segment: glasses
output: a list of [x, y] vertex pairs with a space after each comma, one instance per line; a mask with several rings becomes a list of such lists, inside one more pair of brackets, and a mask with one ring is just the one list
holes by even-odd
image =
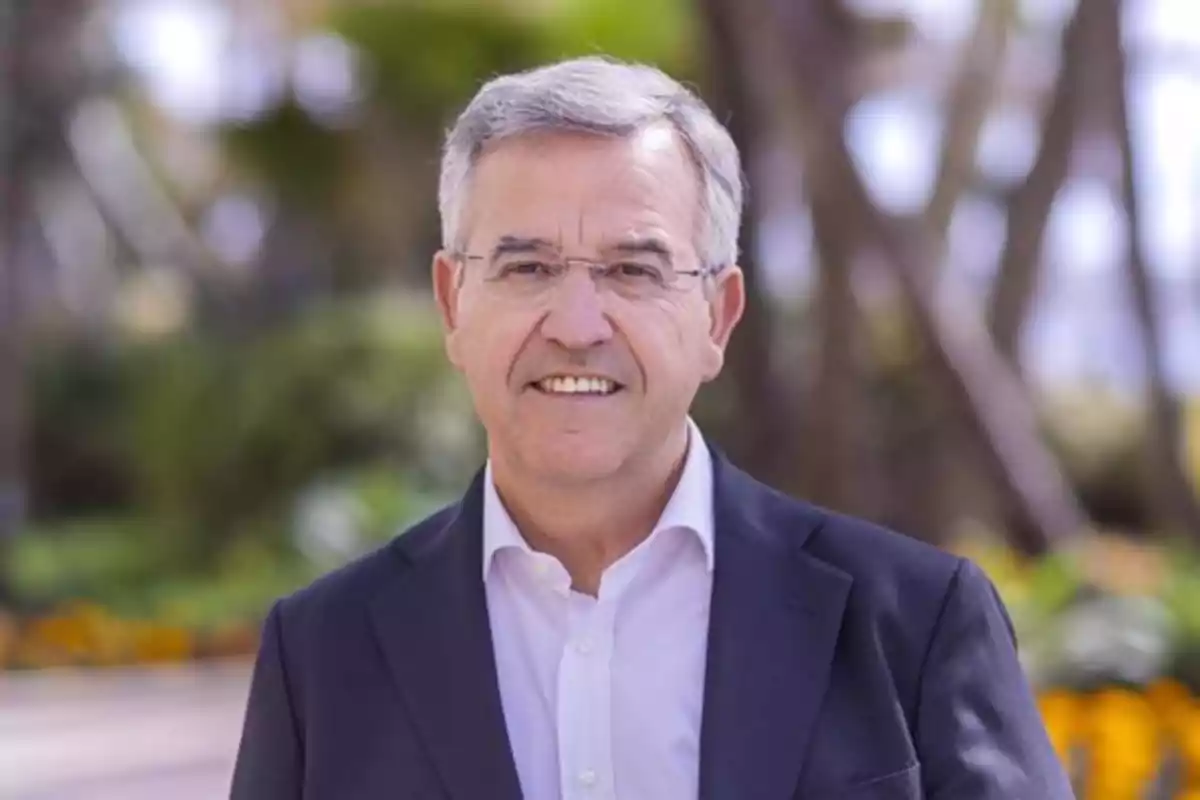
[[607, 261], [599, 261], [581, 258], [566, 258], [544, 254], [532, 254], [505, 256], [492, 261], [486, 256], [460, 252], [454, 255], [460, 262], [479, 261], [486, 263], [485, 282], [507, 295], [524, 299], [533, 299], [549, 294], [562, 282], [571, 266], [575, 263], [586, 268], [598, 289], [632, 300], [654, 299], [678, 290], [685, 277], [709, 277], [717, 272], [708, 266], [693, 270], [676, 270], [650, 258], [640, 259], [627, 256]]

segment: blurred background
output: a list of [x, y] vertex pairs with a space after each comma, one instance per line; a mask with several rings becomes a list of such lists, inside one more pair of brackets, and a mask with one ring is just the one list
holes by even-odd
[[1200, 5], [1194, 0], [653, 0], [0, 0], [0, 670], [0, 796], [25, 799], [225, 797], [260, 619], [271, 600], [381, 543], [460, 492], [480, 462], [483, 440], [463, 388], [445, 363], [427, 279], [438, 236], [435, 189], [441, 135], [484, 78], [563, 57], [598, 52], [656, 64], [696, 87], [729, 125], [742, 150], [752, 191], [741, 243], [752, 296], [724, 377], [703, 393], [695, 413], [715, 441], [752, 473], [798, 496], [886, 524], [976, 559], [1004, 592], [1054, 740], [1085, 798], [1200, 797], [1200, 189]]

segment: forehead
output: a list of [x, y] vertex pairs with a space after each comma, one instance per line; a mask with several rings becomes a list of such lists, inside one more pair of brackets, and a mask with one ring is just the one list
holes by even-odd
[[695, 168], [678, 136], [668, 126], [655, 126], [628, 138], [558, 133], [527, 136], [503, 142], [484, 154], [476, 166], [469, 190], [468, 231], [474, 241], [484, 242], [508, 235], [546, 238], [566, 245], [599, 246], [621, 238], [651, 234], [666, 238], [677, 248], [690, 240], [697, 219], [699, 191]]

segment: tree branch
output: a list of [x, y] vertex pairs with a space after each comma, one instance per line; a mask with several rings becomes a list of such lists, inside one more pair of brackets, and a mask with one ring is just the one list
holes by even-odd
[[842, 134], [847, 107], [835, 88], [835, 76], [844, 71], [844, 46], [823, 27], [819, 8], [811, 2], [777, 0], [772, 17], [778, 24], [774, 28], [786, 38], [800, 106], [813, 132], [805, 141], [804, 153], [810, 189], [856, 222], [858, 234], [883, 256], [900, 288], [931, 360], [930, 365], [945, 383], [984, 449], [992, 476], [1018, 518], [1016, 544], [1033, 555], [1084, 529], [1086, 518], [1056, 462], [1040, 438], [1034, 409], [1019, 379], [996, 352], [978, 318], [960, 304], [951, 311], [937, 304], [926, 265], [930, 256], [929, 242], [921, 237], [902, 234], [896, 220], [885, 217], [873, 203], [855, 167]]
[[[741, 415], [740, 454], [749, 472], [780, 485], [795, 479], [788, 447], [779, 444], [798, 440], [795, 402], [772, 361], [772, 310], [763, 290], [756, 257], [759, 210], [754, 187], [748, 187], [739, 238], [742, 246], [740, 265], [745, 277], [747, 308], [730, 345], [729, 367]], [[743, 156], [744, 167], [752, 163], [763, 144], [764, 105], [755, 93], [755, 67], [736, 31], [742, 11], [731, 0], [702, 0], [701, 11], [713, 64], [721, 65], [709, 73], [714, 103]]]
[[1014, 0], [990, 0], [983, 3], [975, 30], [965, 46], [959, 68], [947, 102], [946, 132], [932, 194], [925, 213], [925, 227], [936, 242], [944, 242], [957, 202], [974, 175], [976, 154], [980, 133], [987, 117], [1005, 61], [1010, 30], [1015, 14]]
[[1032, 305], [1041, 271], [1043, 243], [1054, 201], [1069, 174], [1071, 158], [1079, 127], [1084, 95], [1082, 88], [1088, 57], [1088, 28], [1095, 13], [1095, 2], [1081, 2], [1063, 34], [1062, 65], [1042, 125], [1041, 141], [1034, 163], [1024, 180], [1011, 195], [1007, 207], [1008, 233], [989, 300], [988, 323], [999, 350], [1013, 367], [1019, 369], [1020, 336]]
[[1184, 462], [1180, 407], [1169, 386], [1164, 361], [1161, 330], [1154, 302], [1153, 282], [1144, 243], [1145, 236], [1137, 185], [1137, 161], [1131, 137], [1128, 103], [1128, 66], [1121, 38], [1121, 0], [1093, 0], [1098, 10], [1102, 44], [1099, 50], [1107, 55], [1104, 74], [1113, 104], [1111, 118], [1113, 133], [1118, 142], [1121, 155], [1121, 193], [1128, 221], [1128, 251], [1124, 262], [1138, 324], [1138, 333], [1148, 377], [1150, 401], [1147, 411], [1149, 437], [1148, 452], [1153, 478], [1151, 490], [1161, 522], [1181, 535], [1186, 531], [1200, 538], [1200, 505], [1190, 485]]
[[[22, 201], [21, 188], [25, 184], [19, 146], [19, 66], [15, 57], [0, 58], [0, 112], [6, 117], [0, 121], [0, 607], [12, 601], [8, 572], [11, 541], [22, 526], [25, 494], [23, 461], [25, 416], [23, 349], [20, 318], [22, 288], [19, 282], [16, 239], [19, 220], [25, 214], [18, 208]], [[7, 2], [0, 5], [0, 53], [15, 53], [17, 13]]]

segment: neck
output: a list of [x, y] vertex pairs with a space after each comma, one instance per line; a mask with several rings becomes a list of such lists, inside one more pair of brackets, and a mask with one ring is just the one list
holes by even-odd
[[498, 493], [515, 524], [530, 547], [553, 556], [561, 562], [571, 576], [574, 590], [596, 596], [603, 571], [648, 537], [680, 479], [687, 453], [689, 434], [686, 426], [681, 426], [654, 455], [632, 469], [606, 480], [582, 484], [546, 482], [512, 467], [497, 459], [492, 460], [492, 476]]

